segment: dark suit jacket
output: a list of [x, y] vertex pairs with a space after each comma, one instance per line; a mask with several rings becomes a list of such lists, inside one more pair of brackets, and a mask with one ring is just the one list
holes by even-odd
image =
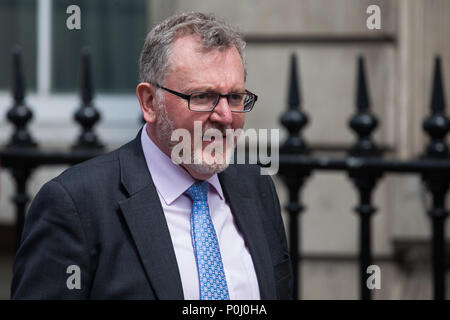
[[[70, 168], [43, 186], [32, 203], [26, 218], [21, 244], [15, 259], [11, 294], [13, 299], [183, 299], [182, 285], [176, 259], [168, 228], [160, 201], [148, 170], [138, 134], [136, 138], [119, 149]], [[253, 260], [257, 276], [262, 299], [289, 299], [292, 295], [292, 275], [285, 234], [280, 212], [279, 202], [270, 176], [262, 176], [258, 166], [242, 165], [232, 165], [219, 175], [222, 187]], [[69, 289], [65, 282], [73, 273], [66, 272], [70, 265], [79, 265], [81, 278], [81, 289]]]

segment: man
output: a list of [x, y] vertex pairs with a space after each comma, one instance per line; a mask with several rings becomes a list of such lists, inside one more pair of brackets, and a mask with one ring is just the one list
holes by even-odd
[[[260, 174], [259, 167], [247, 165], [228, 165], [236, 140], [234, 135], [230, 148], [219, 136], [207, 133], [216, 130], [223, 138], [226, 132], [243, 128], [245, 112], [250, 111], [257, 97], [245, 89], [244, 43], [233, 29], [213, 16], [199, 13], [174, 15], [154, 28], [147, 36], [140, 60], [140, 79], [136, 91], [146, 124], [134, 140], [113, 152], [73, 167], [43, 186], [31, 205], [26, 220], [21, 245], [15, 259], [11, 298], [92, 299], [289, 299], [292, 294], [292, 275], [278, 198], [270, 177]], [[179, 154], [182, 164], [174, 164], [174, 151], [181, 139], [173, 141], [170, 136], [179, 129], [194, 135], [197, 124], [201, 125], [200, 142], [193, 137]]]

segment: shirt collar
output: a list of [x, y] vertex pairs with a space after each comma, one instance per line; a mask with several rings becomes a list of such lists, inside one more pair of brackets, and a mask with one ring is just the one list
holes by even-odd
[[[156, 188], [168, 206], [172, 203], [190, 187], [196, 180], [183, 168], [179, 165], [173, 163], [171, 159], [163, 152], [159, 148], [150, 138], [147, 133], [146, 128], [147, 124], [145, 124], [141, 133], [141, 143], [147, 165]], [[216, 173], [207, 180], [223, 201], [223, 191]]]

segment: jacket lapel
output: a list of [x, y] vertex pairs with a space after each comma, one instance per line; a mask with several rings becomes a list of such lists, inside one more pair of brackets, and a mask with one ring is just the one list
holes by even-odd
[[264, 231], [260, 216], [261, 212], [258, 212], [253, 200], [249, 195], [249, 188], [246, 183], [237, 177], [235, 166], [231, 166], [226, 170], [218, 175], [226, 198], [236, 219], [237, 224], [244, 237], [245, 242], [251, 254], [258, 280], [261, 299], [267, 300], [276, 299], [276, 288], [274, 279], [273, 266], [268, 244], [264, 235]]
[[127, 199], [119, 202], [122, 212], [138, 251], [149, 281], [158, 299], [184, 299], [180, 275], [168, 227], [160, 201], [146, 164], [140, 141], [140, 131], [136, 138], [120, 151], [119, 157], [121, 174], [121, 181], [129, 196]]

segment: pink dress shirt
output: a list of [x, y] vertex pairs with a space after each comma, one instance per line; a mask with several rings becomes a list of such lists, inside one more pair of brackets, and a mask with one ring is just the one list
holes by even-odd
[[[185, 300], [199, 300], [199, 283], [196, 263], [192, 245], [190, 230], [190, 218], [192, 202], [184, 193], [195, 181], [186, 170], [172, 162], [170, 158], [160, 150], [148, 136], [145, 125], [142, 131], [141, 140], [146, 162], [159, 196], [168, 226], [173, 245], [180, 274]], [[260, 299], [259, 287], [252, 259], [246, 246], [242, 235], [238, 229], [230, 208], [225, 199], [217, 174], [207, 180], [210, 185], [208, 193], [208, 203], [212, 220], [217, 234], [230, 297], [233, 300], [256, 300]]]

